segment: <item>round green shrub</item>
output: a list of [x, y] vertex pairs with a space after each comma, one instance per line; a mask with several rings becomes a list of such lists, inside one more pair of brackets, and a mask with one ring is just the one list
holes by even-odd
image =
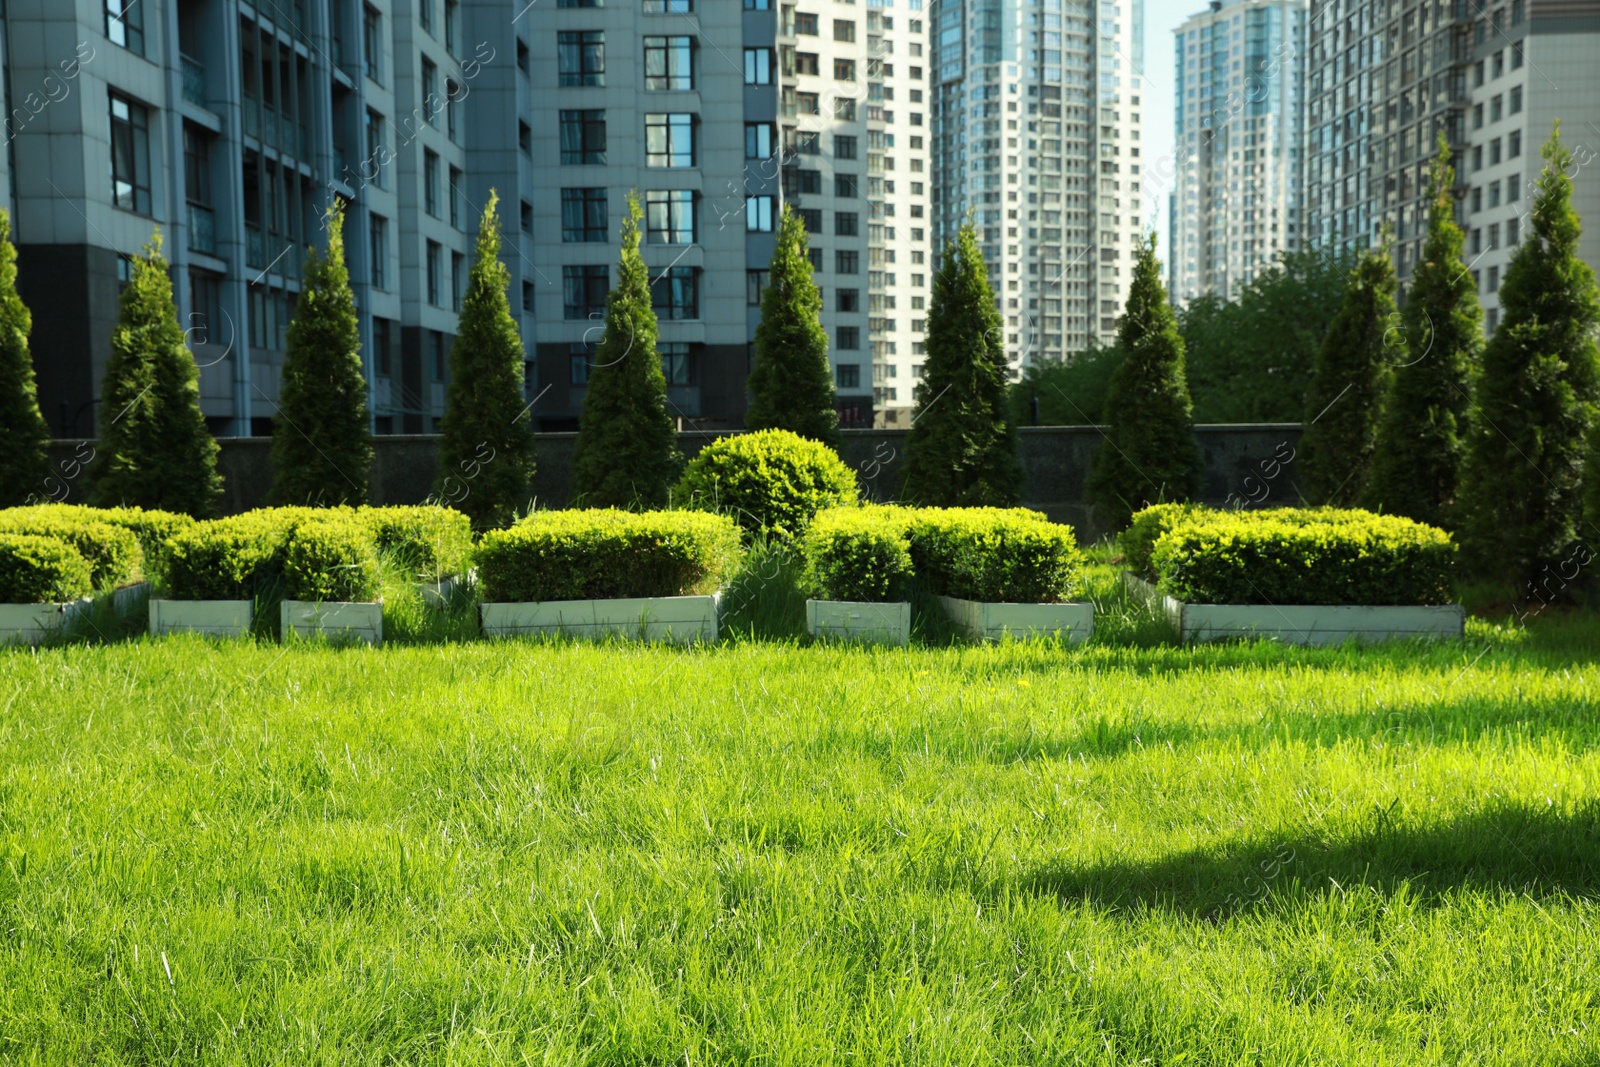
[[673, 493], [674, 506], [730, 514], [748, 534], [766, 533], [786, 537], [798, 536], [820, 509], [855, 504], [859, 494], [855, 473], [827, 446], [784, 430], [765, 430], [720, 438], [704, 449], [688, 466]]
[[93, 588], [91, 567], [81, 554], [69, 544], [56, 538], [14, 533], [0, 533], [0, 603], [25, 604], [68, 602], [87, 596]]
[[92, 582], [96, 588], [111, 589], [136, 581], [143, 577], [144, 556], [137, 537], [130, 529], [100, 519], [95, 509], [62, 509], [50, 506], [0, 510], [0, 532], [55, 538], [72, 546], [90, 566]]
[[379, 568], [371, 533], [363, 523], [351, 517], [334, 513], [326, 519], [299, 522], [288, 535], [284, 554], [283, 571], [286, 599], [305, 601], [367, 602], [376, 599], [379, 591]]

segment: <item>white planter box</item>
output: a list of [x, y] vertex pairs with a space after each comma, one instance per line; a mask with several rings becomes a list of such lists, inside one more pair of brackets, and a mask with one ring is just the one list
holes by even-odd
[[91, 598], [71, 602], [43, 604], [0, 604], [0, 644], [24, 644], [33, 645], [58, 632], [71, 621], [87, 610], [92, 603]]
[[418, 588], [425, 603], [433, 607], [442, 607], [447, 606], [449, 600], [457, 588], [463, 584], [464, 580], [461, 576], [448, 576], [436, 582], [427, 582], [419, 583]]
[[911, 605], [907, 602], [891, 602], [887, 603], [814, 600], [807, 599], [806, 606], [808, 632], [814, 637], [884, 642], [904, 646], [909, 642], [911, 628]]
[[129, 613], [135, 608], [141, 597], [147, 597], [151, 590], [151, 582], [143, 581], [118, 588], [112, 595], [112, 605], [114, 613], [119, 616]]
[[284, 600], [280, 608], [281, 637], [287, 638], [291, 633], [303, 636], [351, 637], [370, 644], [377, 644], [382, 642], [382, 602], [308, 602]]
[[998, 640], [1007, 634], [1020, 639], [1048, 637], [1058, 633], [1073, 644], [1085, 641], [1093, 634], [1094, 605], [1087, 603], [1040, 604], [971, 601], [940, 595], [939, 601], [951, 619], [973, 637], [980, 640]]
[[560, 634], [580, 638], [601, 638], [614, 635], [643, 640], [682, 643], [717, 640], [721, 593], [713, 596], [691, 596], [480, 604], [480, 620], [485, 635], [506, 637], [542, 634]]
[[1189, 604], [1167, 596], [1152, 584], [1126, 571], [1124, 576], [1129, 595], [1157, 605], [1186, 642], [1245, 637], [1262, 637], [1298, 645], [1338, 645], [1351, 638], [1371, 642], [1415, 638], [1461, 638], [1464, 634], [1464, 609], [1459, 605], [1431, 606], [1399, 605], [1235, 605]]
[[155, 635], [171, 632], [189, 632], [224, 637], [246, 637], [250, 632], [254, 606], [252, 600], [177, 600], [151, 598], [148, 605], [150, 634]]

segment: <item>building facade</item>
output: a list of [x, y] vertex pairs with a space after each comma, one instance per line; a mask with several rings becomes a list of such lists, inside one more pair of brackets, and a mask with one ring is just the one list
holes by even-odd
[[1029, 360], [1064, 358], [1094, 342], [1112, 340], [1131, 277], [1135, 249], [1143, 231], [1140, 147], [1144, 9], [1140, 0], [1092, 3], [1081, 0], [941, 0], [933, 6], [930, 49], [934, 52], [936, 247], [951, 239], [970, 216], [975, 222], [1005, 323], [1014, 377]]
[[1175, 32], [1175, 152], [1171, 220], [1172, 246], [1168, 254], [1171, 299], [1180, 304], [1206, 293], [1229, 298], [1283, 253], [1300, 247], [1304, 99], [1302, 78], [1307, 10], [1304, 0], [1213, 0], [1207, 11], [1191, 17]]

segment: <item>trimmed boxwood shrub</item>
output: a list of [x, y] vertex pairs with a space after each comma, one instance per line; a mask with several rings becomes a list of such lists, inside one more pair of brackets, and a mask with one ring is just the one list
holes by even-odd
[[[94, 588], [111, 589], [142, 579], [144, 558], [138, 538], [128, 529], [94, 518], [41, 506], [0, 511], [0, 532], [40, 536], [57, 539], [73, 547], [90, 566]], [[81, 509], [92, 516], [93, 509]]]
[[198, 523], [167, 541], [168, 558], [163, 584], [165, 594], [179, 600], [242, 600], [272, 593], [282, 578], [288, 544], [297, 527], [306, 523], [347, 523], [371, 544], [371, 530], [356, 519], [356, 511], [348, 507], [325, 508], [285, 507], [261, 509], [226, 518]]
[[721, 589], [735, 572], [741, 551], [739, 527], [727, 516], [688, 511], [631, 513], [615, 509], [536, 512], [509, 529], [485, 532], [473, 556], [484, 601], [501, 603], [702, 595]]
[[353, 516], [335, 513], [325, 518], [299, 521], [285, 537], [282, 568], [285, 599], [302, 601], [371, 601], [377, 599], [379, 588], [378, 562], [371, 531], [365, 523]]
[[473, 543], [471, 520], [467, 515], [451, 508], [433, 505], [364, 507], [356, 513], [370, 531], [378, 552], [396, 558], [421, 579], [433, 580], [463, 573], [468, 565]]
[[1270, 509], [1257, 511], [1196, 513], [1173, 525], [1154, 545], [1153, 564], [1164, 592], [1189, 603], [1331, 605], [1435, 605], [1451, 603], [1457, 548], [1446, 532], [1405, 519], [1356, 510], [1312, 509]]
[[0, 511], [0, 522], [15, 516], [31, 517], [35, 516], [79, 522], [100, 522], [128, 530], [137, 538], [142, 552], [145, 576], [152, 577], [160, 572], [166, 554], [165, 541], [174, 535], [193, 526], [197, 520], [185, 514], [135, 507], [98, 508], [82, 505], [56, 503]]
[[91, 566], [76, 549], [63, 541], [52, 537], [0, 532], [0, 604], [41, 604], [73, 601], [88, 595], [93, 589]]
[[1070, 526], [1051, 523], [1043, 514], [1026, 509], [955, 508], [947, 509], [920, 509], [912, 518], [910, 548], [916, 574], [926, 580], [933, 593], [982, 602], [1057, 603], [1068, 600], [1078, 580], [1083, 561]]
[[856, 476], [831, 447], [786, 430], [773, 429], [722, 437], [702, 450], [688, 466], [672, 494], [676, 506], [730, 514], [748, 534], [772, 533], [787, 537], [799, 534], [820, 509], [854, 504], [860, 494]]
[[1181, 502], [1155, 504], [1136, 512], [1130, 521], [1129, 527], [1120, 534], [1118, 539], [1122, 548], [1125, 568], [1153, 582], [1156, 578], [1151, 559], [1155, 544], [1173, 525], [1196, 514], [1210, 511], [1202, 505]]
[[887, 505], [829, 509], [819, 512], [809, 526], [801, 543], [805, 564], [801, 583], [817, 598], [838, 601], [881, 602], [903, 600], [915, 569], [910, 549], [910, 533], [916, 511]]

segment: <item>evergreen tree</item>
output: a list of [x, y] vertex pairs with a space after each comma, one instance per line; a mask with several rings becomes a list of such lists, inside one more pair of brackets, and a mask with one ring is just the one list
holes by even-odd
[[301, 291], [289, 329], [271, 452], [273, 479], [269, 497], [274, 505], [365, 505], [373, 450], [356, 311], [344, 254], [342, 203], [335, 202], [327, 216], [328, 247], [325, 255], [309, 248]]
[[1579, 257], [1580, 221], [1571, 203], [1570, 152], [1560, 141], [1559, 126], [1541, 153], [1546, 162], [1533, 200], [1527, 233], [1513, 253], [1499, 291], [1501, 322], [1484, 349], [1482, 371], [1477, 381], [1463, 476], [1463, 547], [1469, 566], [1482, 577], [1522, 584], [1540, 579], [1543, 567], [1559, 565], [1578, 534], [1586, 438], [1600, 394], [1600, 359], [1594, 333], [1600, 322], [1600, 302], [1593, 271]]
[[639, 206], [636, 192], [628, 197], [628, 213], [621, 226], [622, 245], [616, 283], [608, 294], [604, 334], [590, 368], [573, 460], [575, 501], [591, 507], [657, 508], [666, 506], [669, 490], [683, 469], [683, 458], [677, 447], [675, 423], [667, 408], [665, 380], [656, 349], [658, 326], [652, 304], [649, 274], [639, 251]]
[[1193, 429], [1191, 399], [1186, 381], [1185, 346], [1163, 287], [1153, 233], [1137, 253], [1128, 299], [1118, 325], [1118, 346], [1126, 355], [1111, 380], [1104, 413], [1105, 439], [1095, 453], [1087, 487], [1091, 501], [1114, 529], [1125, 526], [1133, 512], [1151, 503], [1182, 501], [1192, 498], [1200, 488], [1201, 457]]
[[1018, 434], [1008, 406], [1009, 365], [1004, 346], [1004, 323], [996, 307], [988, 271], [971, 221], [962, 226], [955, 240], [946, 243], [934, 284], [927, 322], [924, 378], [915, 391], [916, 406], [908, 439], [903, 499], [926, 506], [1012, 506], [1020, 496], [1024, 476], [1018, 452]]
[[744, 423], [751, 430], [782, 429], [839, 448], [838, 421], [829, 361], [827, 356], [828, 338], [819, 321], [822, 300], [807, 253], [808, 237], [802, 218], [785, 204], [766, 289], [761, 300], [761, 320], [755, 335], [754, 367], [748, 379], [752, 395]]
[[16, 292], [16, 250], [10, 239], [9, 212], [0, 208], [0, 508], [27, 503], [31, 495], [44, 496], [51, 471], [47, 449], [51, 436], [38, 404], [36, 381], [28, 342], [31, 331], [31, 314]]
[[1377, 430], [1389, 384], [1390, 343], [1399, 338], [1394, 297], [1396, 283], [1387, 234], [1379, 247], [1362, 255], [1345, 285], [1342, 305], [1319, 349], [1307, 395], [1302, 436], [1298, 452], [1303, 492], [1311, 503], [1350, 506], [1364, 498], [1377, 439]]
[[1436, 526], [1449, 525], [1456, 498], [1468, 408], [1469, 377], [1482, 355], [1481, 311], [1474, 282], [1463, 259], [1464, 237], [1456, 222], [1452, 189], [1454, 173], [1445, 136], [1441, 131], [1431, 175], [1431, 202], [1428, 235], [1405, 298], [1400, 336], [1389, 330], [1392, 382], [1377, 437], [1366, 501], [1368, 506]]
[[216, 469], [217, 444], [209, 432], [199, 405], [199, 373], [177, 316], [167, 262], [162, 255], [159, 229], [132, 264], [132, 280], [123, 292], [103, 380], [97, 467], [92, 477], [91, 500], [97, 507], [126, 505], [186, 513], [199, 518], [215, 516], [223, 487]]
[[497, 213], [498, 196], [492, 189], [480, 225], [476, 251], [451, 356], [452, 371], [443, 421], [438, 494], [444, 500], [470, 516], [478, 530], [509, 524], [529, 498], [529, 484], [535, 469], [535, 447], [532, 417], [523, 399], [523, 346], [506, 297], [511, 275], [500, 259], [501, 231]]

